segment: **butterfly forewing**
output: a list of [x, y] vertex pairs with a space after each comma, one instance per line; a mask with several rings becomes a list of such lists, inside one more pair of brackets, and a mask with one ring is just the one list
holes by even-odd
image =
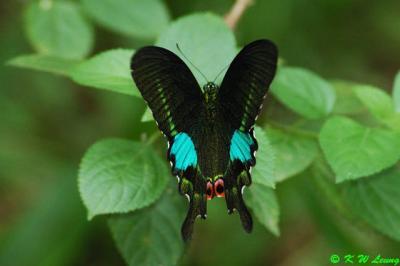
[[133, 57], [131, 63], [132, 76], [143, 97], [149, 106], [160, 129], [170, 140], [174, 136], [180, 132], [187, 132], [193, 125], [201, 107], [202, 96], [200, 88], [195, 78], [189, 69], [180, 58], [168, 50], [160, 47], [148, 46], [137, 51]]
[[225, 113], [225, 115], [230, 121], [233, 127], [245, 132], [250, 130], [254, 125], [256, 118], [259, 113], [264, 98], [268, 90], [276, 71], [277, 59], [277, 48], [273, 43], [267, 40], [257, 40], [245, 46], [234, 59], [230, 65], [220, 87], [218, 95], [220, 103]]

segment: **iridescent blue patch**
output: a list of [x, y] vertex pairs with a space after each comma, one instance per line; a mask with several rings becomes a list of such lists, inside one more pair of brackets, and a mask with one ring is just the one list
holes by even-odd
[[170, 155], [174, 155], [175, 159], [175, 169], [184, 170], [190, 166], [196, 166], [197, 164], [197, 155], [194, 144], [188, 134], [182, 132], [177, 134], [174, 138], [172, 146], [170, 150]]
[[230, 157], [231, 161], [237, 159], [243, 162], [244, 162], [248, 161], [252, 159], [251, 148], [251, 147], [254, 143], [254, 142], [249, 133], [245, 133], [241, 131], [237, 130], [236, 129], [232, 137], [230, 147]]

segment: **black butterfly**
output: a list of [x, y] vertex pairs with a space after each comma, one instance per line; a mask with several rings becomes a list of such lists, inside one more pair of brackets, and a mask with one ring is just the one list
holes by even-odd
[[189, 197], [190, 206], [181, 230], [182, 236], [185, 241], [192, 236], [194, 220], [199, 216], [205, 219], [207, 200], [216, 196], [225, 198], [229, 214], [235, 209], [239, 212], [243, 227], [249, 233], [252, 229], [252, 218], [242, 198], [242, 188], [251, 184], [250, 170], [255, 164], [255, 152], [258, 148], [253, 129], [255, 121], [276, 71], [277, 59], [277, 47], [269, 40], [257, 40], [245, 46], [234, 59], [230, 65], [220, 86], [210, 81], [201, 89], [194, 76], [184, 62], [172, 52], [160, 47], [150, 46], [139, 49], [134, 55], [131, 62], [131, 70], [134, 81], [151, 110], [159, 128], [168, 139], [169, 146], [167, 156], [172, 166], [172, 173], [179, 178], [179, 192]]

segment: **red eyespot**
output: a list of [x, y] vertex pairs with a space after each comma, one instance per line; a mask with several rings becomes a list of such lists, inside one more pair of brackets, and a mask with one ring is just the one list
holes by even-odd
[[217, 197], [223, 197], [225, 196], [224, 189], [224, 183], [223, 179], [218, 179], [214, 184], [214, 192]]
[[214, 189], [212, 184], [209, 180], [207, 183], [206, 193], [208, 201], [209, 200], [211, 200], [214, 196]]

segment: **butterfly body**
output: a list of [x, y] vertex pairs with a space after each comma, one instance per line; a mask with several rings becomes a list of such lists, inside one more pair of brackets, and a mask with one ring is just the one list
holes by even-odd
[[251, 184], [250, 168], [256, 164], [255, 151], [259, 148], [252, 129], [269, 86], [275, 74], [277, 59], [277, 48], [268, 40], [258, 40], [244, 47], [231, 63], [220, 86], [212, 82], [207, 82], [202, 90], [187, 66], [178, 56], [166, 49], [152, 46], [142, 48], [134, 54], [131, 64], [132, 76], [143, 97], [151, 109], [159, 128], [167, 138], [169, 145], [167, 156], [171, 163], [172, 173], [179, 178], [178, 190], [189, 198], [189, 209], [182, 227], [182, 235], [185, 240], [189, 239], [193, 231], [194, 220], [199, 216], [206, 219], [207, 200], [216, 196], [225, 198], [228, 212], [238, 211], [244, 229], [250, 233], [252, 226], [252, 218], [244, 203], [242, 196], [243, 187]]

